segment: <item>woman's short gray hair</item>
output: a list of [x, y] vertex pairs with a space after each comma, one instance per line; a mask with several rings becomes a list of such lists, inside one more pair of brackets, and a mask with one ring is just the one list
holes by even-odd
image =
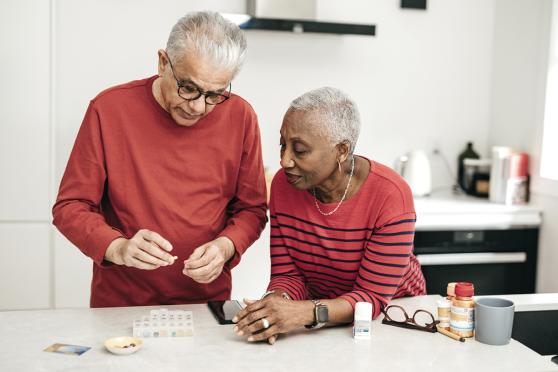
[[168, 38], [166, 50], [172, 60], [183, 58], [186, 54], [192, 54], [200, 58], [205, 58], [216, 68], [233, 71], [233, 76], [237, 74], [241, 67], [245, 57], [247, 45], [245, 36], [238, 26], [215, 12], [204, 11], [190, 13], [179, 19], [173, 28]]
[[324, 134], [331, 142], [334, 145], [347, 141], [350, 145], [349, 153], [353, 153], [357, 142], [360, 130], [360, 115], [355, 102], [346, 94], [338, 89], [330, 87], [323, 87], [308, 92], [300, 96], [291, 102], [289, 110], [303, 111], [317, 115], [315, 125], [319, 125], [320, 132]]

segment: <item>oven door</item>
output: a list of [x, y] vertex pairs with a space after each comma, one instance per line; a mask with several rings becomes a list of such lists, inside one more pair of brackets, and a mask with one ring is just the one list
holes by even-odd
[[527, 252], [483, 252], [479, 253], [433, 254], [416, 255], [421, 264], [422, 270], [426, 279], [427, 293], [445, 295], [448, 282], [472, 282], [475, 286], [475, 295], [497, 294], [534, 293], [533, 283], [525, 279], [523, 275], [527, 258]]
[[451, 232], [417, 231], [415, 238], [415, 254], [421, 265], [426, 281], [427, 294], [446, 295], [447, 283], [463, 281], [474, 283], [476, 295], [535, 293], [536, 260], [538, 239], [538, 231], [528, 230], [497, 230], [495, 231], [455, 231]]

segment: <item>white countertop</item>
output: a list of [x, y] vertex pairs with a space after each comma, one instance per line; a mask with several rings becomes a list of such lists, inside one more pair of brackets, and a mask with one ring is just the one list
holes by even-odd
[[[351, 326], [345, 326], [311, 331], [304, 330], [280, 337], [274, 347], [263, 343], [252, 344], [234, 335], [231, 326], [219, 326], [205, 305], [168, 306], [168, 308], [191, 310], [194, 314], [194, 336], [181, 338], [146, 338], [142, 349], [130, 356], [116, 356], [109, 353], [102, 347], [104, 340], [118, 335], [131, 335], [132, 320], [147, 314], [152, 307], [139, 307], [96, 309], [72, 309], [0, 312], [0, 370], [13, 372], [36, 371], [216, 371], [368, 371], [467, 371], [558, 371], [558, 366], [550, 362], [549, 358], [540, 355], [514, 340], [504, 346], [488, 346], [469, 339], [463, 344], [442, 335], [382, 325], [380, 319], [374, 320], [371, 340], [355, 341], [351, 335]], [[420, 308], [435, 312], [435, 300], [440, 297], [435, 295], [393, 300], [411, 312]], [[91, 350], [79, 356], [42, 352], [44, 348], [55, 342], [91, 346]]]
[[484, 198], [479, 198], [462, 194], [455, 194], [447, 190], [443, 190], [426, 197], [415, 197], [414, 201], [417, 215], [416, 230], [423, 230], [483, 229], [537, 228], [542, 222], [542, 213], [541, 209], [531, 205], [509, 205], [494, 203]]
[[485, 297], [495, 297], [507, 299], [514, 302], [516, 312], [535, 311], [541, 311], [558, 310], [558, 293], [539, 293], [537, 294], [526, 294], [504, 295], [490, 296], [492, 295], [480, 296], [475, 296], [474, 299]]

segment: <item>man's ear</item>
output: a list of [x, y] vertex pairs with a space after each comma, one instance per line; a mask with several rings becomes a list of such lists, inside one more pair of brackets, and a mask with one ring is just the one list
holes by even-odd
[[168, 56], [166, 52], [162, 49], [158, 49], [158, 75], [161, 77], [166, 70], [169, 61], [168, 60]]
[[338, 162], [342, 163], [346, 161], [349, 155], [350, 149], [351, 147], [349, 142], [345, 140], [345, 141], [342, 142], [336, 145], [337, 156]]

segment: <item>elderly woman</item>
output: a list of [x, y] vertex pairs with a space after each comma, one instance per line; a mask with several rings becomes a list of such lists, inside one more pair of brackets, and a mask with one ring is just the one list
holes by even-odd
[[303, 327], [316, 329], [324, 325], [346, 324], [352, 321], [356, 302], [370, 302], [373, 307], [373, 318], [377, 317], [392, 298], [425, 294], [425, 282], [418, 262], [413, 253], [415, 214], [411, 191], [403, 179], [391, 169], [379, 163], [353, 153], [359, 135], [360, 119], [356, 104], [346, 95], [337, 89], [326, 87], [308, 92], [293, 101], [285, 115], [280, 132], [281, 168], [272, 181], [270, 204], [271, 226], [271, 278], [266, 295], [259, 301], [247, 301], [248, 306], [236, 316], [235, 332], [251, 341], [268, 340], [272, 345], [279, 334]]

